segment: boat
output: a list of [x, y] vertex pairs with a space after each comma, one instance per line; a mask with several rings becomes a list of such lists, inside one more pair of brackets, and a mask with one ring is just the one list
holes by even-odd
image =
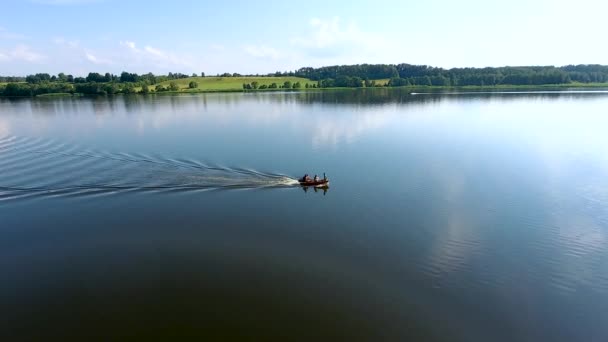
[[[302, 178], [298, 179], [298, 183], [299, 182], [301, 186], [308, 186], [321, 187], [328, 186], [329, 184], [329, 177], [328, 179], [326, 175], [325, 177], [325, 172], [323, 172], [323, 178], [317, 178], [317, 180], [316, 181], [310, 178], [310, 176], [307, 180], [306, 178], [309, 174], [305, 174]], [[314, 176], [317, 177], [317, 175]]]
[[302, 179], [300, 179], [298, 180], [301, 186], [313, 186], [317, 187], [328, 186], [329, 184], [329, 179], [321, 179], [318, 181], [305, 181]]
[[310, 180], [306, 180], [303, 178], [298, 179], [299, 184], [302, 186], [308, 186], [321, 187], [328, 186], [329, 184], [329, 180], [324, 173], [324, 178], [315, 181], [311, 179]]

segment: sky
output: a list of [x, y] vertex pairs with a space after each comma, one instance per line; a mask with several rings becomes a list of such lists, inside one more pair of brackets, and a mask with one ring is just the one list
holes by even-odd
[[289, 1], [225, 1], [183, 0], [179, 1], [99, 0], [0, 0], [0, 75], [24, 75], [41, 72], [55, 74], [62, 72], [79, 76], [94, 72], [128, 72], [164, 74], [170, 72], [215, 74], [224, 72], [250, 74], [295, 70], [301, 67], [370, 63], [400, 63], [421, 64], [442, 67], [471, 67], [533, 65], [608, 64], [608, 48], [605, 25], [608, 11], [608, 2], [597, 0], [520, 0], [500, 1], [478, 0], [377, 1], [308, 0], [303, 2]]

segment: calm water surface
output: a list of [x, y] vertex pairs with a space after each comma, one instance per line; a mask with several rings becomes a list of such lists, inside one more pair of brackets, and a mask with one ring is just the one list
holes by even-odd
[[[104, 337], [114, 338], [186, 336], [279, 339], [298, 337], [302, 339], [480, 341], [606, 341], [608, 330], [608, 93], [422, 94], [382, 90], [305, 93], [210, 94], [174, 96], [0, 100], [0, 336], [2, 340]], [[330, 189], [305, 189], [293, 184], [298, 176], [325, 172], [331, 180]]]

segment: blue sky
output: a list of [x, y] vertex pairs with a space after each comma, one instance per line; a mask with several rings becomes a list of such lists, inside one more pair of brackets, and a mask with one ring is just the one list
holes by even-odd
[[608, 47], [605, 36], [608, 5], [604, 1], [516, 0], [495, 2], [476, 0], [446, 1], [315, 1], [212, 1], [38, 0], [0, 0], [0, 75], [23, 75], [37, 72], [85, 74], [91, 71], [119, 73], [123, 71], [164, 73], [172, 72], [217, 74], [225, 72], [258, 73], [291, 70], [306, 66], [365, 63], [400, 63], [423, 64], [445, 67], [474, 67], [516, 65], [608, 64]]

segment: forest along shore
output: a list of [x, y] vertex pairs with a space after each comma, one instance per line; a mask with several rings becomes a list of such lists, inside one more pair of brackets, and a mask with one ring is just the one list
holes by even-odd
[[577, 87], [608, 88], [608, 66], [598, 65], [572, 65], [560, 67], [547, 66], [539, 67], [461, 68], [446, 69], [420, 65], [400, 64], [396, 65], [376, 64], [363, 64], [322, 67], [318, 68], [302, 68], [292, 72], [281, 72], [265, 75], [243, 75], [236, 73], [226, 73], [209, 77], [205, 73], [195, 74], [170, 73], [166, 75], [142, 74], [123, 72], [119, 75], [108, 73], [103, 74], [92, 72], [85, 77], [76, 77], [62, 73], [55, 75], [40, 73], [24, 77], [12, 76], [0, 76], [0, 96], [11, 97], [25, 97], [51, 95], [98, 95], [168, 93], [265, 91], [294, 91], [316, 89], [400, 87], [431, 90], [454, 89], [507, 89], [554, 88], [559, 89]]

